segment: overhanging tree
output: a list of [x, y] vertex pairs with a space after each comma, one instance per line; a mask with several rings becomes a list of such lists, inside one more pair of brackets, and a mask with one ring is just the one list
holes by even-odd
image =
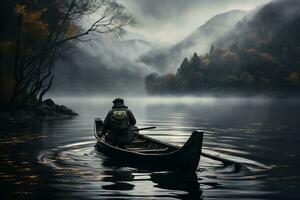
[[123, 32], [123, 27], [132, 23], [133, 21], [132, 17], [126, 12], [124, 7], [113, 0], [63, 0], [59, 1], [39, 0], [27, 0], [19, 1], [3, 0], [1, 10], [5, 11], [10, 19], [11, 24], [7, 24], [1, 20], [1, 25], [4, 31], [0, 36], [0, 50], [3, 57], [9, 58], [10, 64], [2, 61], [0, 65], [5, 65], [13, 75], [13, 85], [10, 96], [10, 107], [13, 108], [18, 105], [22, 104], [31, 98], [37, 98], [41, 101], [45, 94], [50, 88], [54, 79], [53, 70], [54, 64], [66, 51], [71, 41], [89, 42], [90, 38], [88, 35], [105, 34], [119, 34]]

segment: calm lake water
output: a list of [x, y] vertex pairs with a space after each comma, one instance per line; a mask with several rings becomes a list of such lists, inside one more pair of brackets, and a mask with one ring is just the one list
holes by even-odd
[[201, 157], [197, 172], [193, 174], [187, 175], [162, 171], [152, 171], [118, 165], [107, 160], [105, 156], [95, 150], [94, 146], [96, 142], [93, 136], [93, 121], [95, 117], [103, 118], [111, 107], [111, 98], [54, 98], [57, 103], [67, 105], [80, 114], [77, 118], [44, 122], [0, 124], [0, 199], [155, 199], [203, 199], [207, 200], [218, 199], [300, 199], [300, 101], [296, 99], [272, 99], [256, 98], [250, 99], [228, 98], [224, 99], [218, 98], [127, 98], [126, 102], [137, 118], [139, 127], [158, 126], [155, 130], [142, 131], [142, 133], [157, 139], [178, 145], [183, 145], [193, 130], [200, 129], [205, 132], [203, 152], [233, 160], [235, 164], [225, 166], [220, 162], [205, 157]]

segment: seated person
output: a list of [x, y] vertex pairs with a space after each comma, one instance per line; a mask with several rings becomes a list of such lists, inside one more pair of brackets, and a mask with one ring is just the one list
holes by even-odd
[[123, 148], [133, 140], [133, 134], [131, 130], [131, 126], [133, 126], [136, 124], [136, 120], [133, 114], [128, 108], [128, 107], [124, 105], [124, 100], [121, 98], [116, 98], [113, 102], [114, 104], [112, 108], [108, 113], [104, 121], [103, 127], [102, 134], [105, 135], [105, 140], [106, 140], [116, 146]]

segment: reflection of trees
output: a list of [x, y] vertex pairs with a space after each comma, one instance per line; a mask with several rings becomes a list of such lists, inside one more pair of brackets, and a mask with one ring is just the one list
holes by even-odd
[[[35, 192], [43, 187], [40, 184], [44, 177], [49, 178], [49, 173], [42, 174], [37, 169], [36, 160], [35, 156], [40, 149], [42, 149], [42, 144], [38, 141], [43, 137], [40, 133], [40, 124], [18, 123], [13, 122], [11, 123], [1, 123], [0, 126], [0, 174], [0, 183], [1, 187], [0, 194], [1, 199], [21, 199], [25, 196], [29, 199], [43, 199], [40, 194], [35, 193]], [[51, 199], [52, 195], [46, 196]], [[49, 191], [49, 187], [47, 187], [47, 191]]]
[[134, 178], [134, 176], [131, 171], [122, 169], [123, 168], [119, 167], [113, 163], [112, 164], [109, 160], [105, 160], [103, 163], [103, 166], [107, 168], [111, 168], [113, 170], [108, 170], [103, 172], [104, 177], [102, 180], [105, 182], [109, 182], [112, 184], [104, 185], [102, 188], [106, 190], [133, 190], [134, 186], [134, 185], [127, 182], [132, 182]]
[[187, 194], [179, 194], [177, 195], [179, 199], [203, 199], [202, 197], [202, 193], [203, 193], [198, 182], [198, 179], [195, 173], [188, 174], [178, 173], [152, 173], [151, 176], [151, 180], [158, 185], [154, 186], [162, 189], [175, 190], [176, 190], [188, 192]]
[[105, 182], [110, 182], [113, 184], [105, 185], [102, 188], [106, 190], [133, 190], [134, 186], [133, 184], [126, 183], [132, 181], [134, 177], [130, 171], [118, 170], [112, 170], [110, 171], [105, 171], [104, 174], [105, 175], [107, 176], [103, 178], [104, 183]]
[[[188, 174], [184, 174], [176, 172], [165, 173], [155, 172], [151, 171], [150, 180], [157, 185], [154, 186], [162, 189], [182, 191], [187, 192], [187, 194], [176, 194], [179, 199], [202, 199], [202, 191], [198, 182], [198, 179], [195, 173]], [[134, 185], [127, 183], [134, 181], [134, 176], [130, 170], [126, 170], [122, 167], [122, 163], [116, 162], [106, 158], [102, 164], [106, 168], [113, 169], [109, 171], [104, 171], [104, 176], [105, 176], [102, 180], [105, 182], [111, 182], [112, 184], [107, 185], [103, 186], [103, 189], [108, 190], [133, 190]]]

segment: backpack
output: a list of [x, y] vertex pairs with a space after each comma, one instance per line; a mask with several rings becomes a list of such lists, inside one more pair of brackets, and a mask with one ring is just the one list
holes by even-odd
[[127, 112], [124, 110], [117, 110], [113, 111], [111, 118], [111, 125], [113, 130], [125, 130], [129, 128], [129, 122]]

